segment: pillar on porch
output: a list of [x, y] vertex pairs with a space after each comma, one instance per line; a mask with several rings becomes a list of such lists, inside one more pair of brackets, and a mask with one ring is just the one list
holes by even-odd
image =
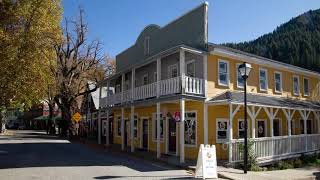
[[124, 108], [121, 108], [121, 143], [122, 141], [121, 145], [121, 149], [124, 150], [125, 146], [125, 141], [124, 143], [125, 140], [125, 136], [124, 138], [125, 132], [124, 134], [125, 128], [124, 130], [125, 125], [124, 116]]
[[185, 161], [185, 150], [184, 131], [185, 115], [185, 100], [186, 99], [182, 98], [180, 100], [180, 129], [179, 133], [180, 131], [180, 163], [184, 163]]
[[125, 82], [125, 74], [122, 74], [121, 79], [121, 104], [124, 100], [124, 94], [125, 88], [124, 90]]
[[233, 115], [234, 117], [233, 110], [233, 106], [230, 102], [229, 107], [229, 127], [227, 133], [228, 131], [227, 139], [228, 137], [229, 147], [229, 153], [228, 155], [229, 159], [228, 157], [230, 164], [232, 161], [232, 147], [233, 131]]
[[161, 156], [160, 141], [160, 118], [161, 120], [160, 115], [160, 102], [157, 102], [156, 105], [156, 126], [157, 132], [156, 136], [157, 140], [157, 158], [160, 158]]
[[179, 64], [180, 62], [179, 67], [180, 75], [182, 79], [181, 88], [182, 88], [181, 93], [184, 94], [185, 92], [185, 52], [184, 50], [180, 50], [179, 59]]
[[131, 143], [131, 152], [134, 152], [134, 106], [131, 106], [131, 118], [130, 131], [130, 135], [131, 139], [130, 137], [131, 141], [130, 141]]
[[208, 144], [208, 103], [207, 105], [204, 101], [204, 113], [203, 111], [204, 115], [204, 143], [205, 145]]
[[159, 57], [157, 60], [157, 65], [156, 69], [157, 67], [157, 73], [156, 71], [157, 77], [156, 76], [157, 80], [156, 78], [157, 81], [157, 85], [156, 83], [157, 90], [156, 88], [157, 98], [161, 97], [160, 96], [160, 87], [161, 73], [161, 60]]

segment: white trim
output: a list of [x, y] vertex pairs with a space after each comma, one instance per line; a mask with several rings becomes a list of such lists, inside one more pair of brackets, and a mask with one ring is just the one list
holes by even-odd
[[[229, 61], [220, 59], [218, 59], [218, 65], [217, 63], [218, 67], [218, 72], [217, 70], [218, 75], [217, 73], [218, 77], [217, 75], [218, 81], [218, 85], [220, 86], [229, 87], [230, 81], [230, 68]], [[220, 82], [220, 63], [226, 63], [227, 67], [226, 68], [226, 76], [227, 74], [226, 78], [227, 84], [224, 84]]]
[[[229, 119], [227, 118], [216, 118], [216, 143], [223, 143], [228, 142], [228, 137], [229, 123]], [[226, 137], [225, 141], [224, 139], [218, 139], [218, 122], [227, 122]]]
[[[280, 94], [282, 94], [283, 89], [282, 84], [282, 72], [278, 71], [274, 71], [274, 92]], [[280, 90], [279, 92], [276, 88], [276, 74], [279, 74], [280, 76]]]
[[[299, 76], [297, 75], [293, 75], [292, 79], [293, 85], [293, 91], [292, 92], [294, 96], [299, 96], [300, 92], [300, 87]], [[295, 77], [297, 80], [298, 86], [297, 84], [298, 88], [298, 92], [295, 92], [295, 86], [294, 81]]]
[[[198, 138], [197, 134], [198, 136], [197, 132], [198, 134], [197, 125], [198, 121], [197, 123], [198, 119], [197, 112], [196, 110], [191, 110], [193, 111], [185, 111], [185, 114], [189, 113], [195, 113], [195, 132], [196, 130], [195, 135], [195, 143], [194, 145], [190, 144], [187, 144], [185, 143], [185, 147], [197, 147], [197, 138], [198, 140], [197, 136]], [[185, 115], [185, 121], [187, 120], [187, 116]], [[183, 140], [185, 141], [185, 139]]]
[[255, 126], [257, 130], [256, 132], [256, 136], [257, 138], [261, 138], [262, 137], [258, 137], [259, 132], [257, 131], [259, 131], [258, 124], [259, 121], [263, 121], [264, 123], [265, 129], [264, 133], [264, 137], [267, 137], [268, 128], [267, 125], [267, 120], [265, 119], [256, 119]]
[[197, 76], [196, 75], [196, 64], [194, 59], [191, 60], [186, 62], [185, 65], [185, 72], [186, 76], [192, 77], [188, 74], [188, 72], [187, 69], [188, 71], [187, 67], [188, 65], [193, 63], [194, 68], [193, 69], [193, 77]]
[[[303, 77], [303, 96], [308, 97], [310, 94], [310, 79], [306, 77]], [[305, 92], [305, 80], [309, 81], [308, 82], [308, 93]]]
[[176, 64], [169, 65], [168, 68], [168, 78], [172, 78], [173, 77], [172, 75], [172, 71], [175, 67], [177, 70], [177, 76], [179, 76], [178, 63], [174, 63]]
[[256, 57], [251, 56], [234, 52], [231, 51], [223, 48], [215, 47], [214, 46], [214, 50], [209, 53], [215, 55], [216, 55], [233, 58], [243, 61], [252, 63], [254, 64], [267, 66], [273, 68], [277, 68], [281, 69], [294, 73], [301, 73], [305, 74], [306, 73], [308, 74], [319, 78], [320, 77], [320, 73], [319, 73], [295, 66], [290, 64], [284, 63], [274, 60], [256, 56]]
[[[263, 92], [267, 92], [268, 90], [268, 72], [266, 68], [260, 67], [259, 70], [259, 91]], [[262, 89], [261, 86], [261, 82], [260, 81], [261, 79], [260, 72], [263, 71], [265, 72], [265, 77], [266, 89]]]
[[242, 86], [239, 85], [238, 78], [241, 77], [239, 78], [243, 79], [239, 73], [238, 68], [241, 64], [242, 63], [237, 63], [236, 66], [236, 80], [237, 88], [240, 89], [244, 89], [244, 85]]

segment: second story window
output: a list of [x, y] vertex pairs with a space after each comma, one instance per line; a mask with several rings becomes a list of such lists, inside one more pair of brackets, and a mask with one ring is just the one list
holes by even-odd
[[144, 54], [147, 55], [149, 54], [150, 46], [150, 37], [148, 36], [149, 37], [145, 37], [144, 46]]
[[218, 69], [218, 84], [224, 86], [228, 86], [229, 84], [229, 70], [228, 63], [227, 61], [219, 60]]
[[280, 93], [282, 92], [282, 80], [281, 73], [279, 72], [275, 72], [274, 76], [274, 80], [275, 92]]
[[267, 78], [267, 73], [266, 69], [262, 69], [262, 67], [259, 71], [259, 83], [260, 91], [267, 91], [268, 87]]
[[178, 69], [177, 64], [173, 64], [175, 65], [170, 65], [168, 68], [169, 78], [173, 78], [178, 76]]
[[145, 74], [143, 77], [143, 85], [147, 85], [148, 83], [148, 74]]
[[186, 75], [190, 77], [195, 77], [195, 61], [193, 60], [186, 63]]
[[237, 80], [237, 87], [239, 88], [243, 88], [244, 86], [244, 81], [238, 69], [238, 68], [240, 64], [237, 64], [236, 68]]
[[305, 78], [303, 80], [304, 92], [304, 96], [308, 96], [309, 94], [309, 79]]
[[299, 80], [298, 76], [293, 76], [293, 94], [295, 95], [299, 95]]

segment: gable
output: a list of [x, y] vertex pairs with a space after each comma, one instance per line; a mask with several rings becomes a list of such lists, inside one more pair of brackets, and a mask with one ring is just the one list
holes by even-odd
[[[156, 25], [150, 25], [145, 28], [140, 34], [137, 39], [134, 45], [129, 48], [116, 56], [116, 73], [129, 69], [138, 64], [144, 63], [148, 61], [148, 58], [170, 48], [175, 47], [181, 45], [186, 45], [198, 49], [202, 50], [206, 50], [207, 46], [207, 14], [208, 4], [204, 3], [163, 27]], [[149, 53], [145, 54], [144, 44], [147, 37], [149, 38]]]

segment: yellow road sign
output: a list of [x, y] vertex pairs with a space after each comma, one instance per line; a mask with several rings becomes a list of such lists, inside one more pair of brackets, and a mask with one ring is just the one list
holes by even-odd
[[73, 120], [77, 122], [79, 122], [81, 120], [81, 116], [80, 113], [76, 112], [72, 117]]

